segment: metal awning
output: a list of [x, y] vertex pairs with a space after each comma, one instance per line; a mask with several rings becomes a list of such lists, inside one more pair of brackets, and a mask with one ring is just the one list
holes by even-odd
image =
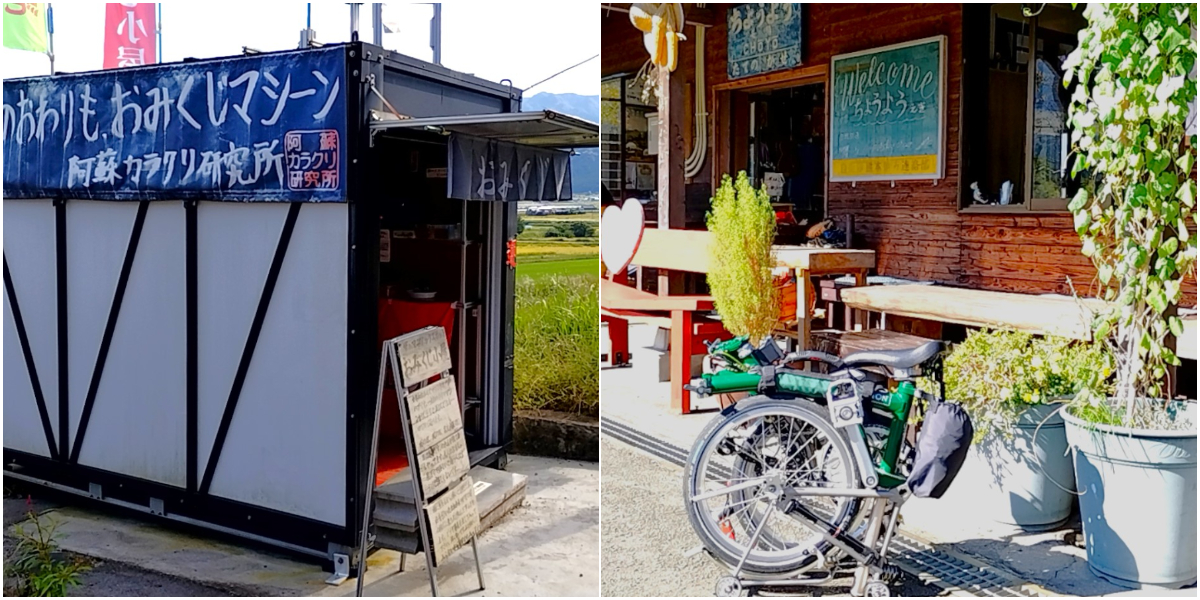
[[371, 132], [407, 130], [423, 130], [448, 134], [453, 133], [544, 148], [566, 148], [597, 147], [599, 140], [599, 125], [586, 120], [549, 110], [540, 111], [400, 119], [394, 115], [385, 111], [371, 110]]

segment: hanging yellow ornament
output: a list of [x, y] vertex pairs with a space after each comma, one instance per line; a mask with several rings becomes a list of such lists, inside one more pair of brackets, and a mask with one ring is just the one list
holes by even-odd
[[644, 33], [644, 45], [648, 52], [652, 63], [673, 72], [677, 65], [678, 43], [687, 38], [680, 32], [684, 26], [684, 19], [682, 3], [636, 3], [630, 7], [630, 20], [635, 27]]

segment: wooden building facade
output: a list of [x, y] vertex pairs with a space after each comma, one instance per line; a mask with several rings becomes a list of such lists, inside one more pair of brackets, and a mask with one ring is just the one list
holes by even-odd
[[[942, 178], [918, 180], [831, 182], [824, 173], [813, 187], [813, 207], [827, 217], [854, 215], [852, 247], [876, 250], [878, 274], [979, 289], [1031, 293], [1071, 293], [1068, 277], [1080, 294], [1092, 292], [1096, 270], [1082, 253], [1065, 200], [1068, 183], [1050, 183], [1051, 193], [1060, 184], [1063, 194], [1044, 194], [1046, 140], [1054, 144], [1065, 128], [1047, 130], [1025, 94], [1055, 81], [1038, 71], [1069, 50], [1071, 25], [1081, 17], [1067, 5], [1048, 5], [1042, 15], [1024, 19], [1017, 5], [899, 4], [796, 4], [801, 13], [799, 65], [749, 76], [730, 77], [728, 12], [734, 5], [684, 5], [687, 40], [680, 43], [678, 68], [671, 74], [672, 120], [659, 130], [669, 132], [674, 162], [692, 152], [696, 94], [704, 94], [707, 130], [704, 163], [692, 177], [666, 191], [666, 201], [683, 208], [683, 219], [673, 218], [670, 227], [702, 228], [711, 193], [724, 174], [754, 167], [755, 156], [762, 132], [764, 113], [746, 109], [753, 104], [805, 111], [812, 125], [790, 128], [817, 141], [823, 168], [829, 167], [828, 104], [831, 92], [830, 64], [834, 56], [938, 37], [944, 39]], [[631, 25], [626, 4], [602, 4], [602, 76], [637, 73], [647, 59], [641, 32]], [[1007, 205], [977, 203], [971, 183], [983, 182], [985, 196], [995, 196], [1003, 178], [1014, 180], [1016, 200]], [[1181, 305], [1196, 305], [1196, 279], [1189, 275]], [[1024, 122], [1026, 136], [1006, 134], [1005, 123]], [[704, 28], [702, 53], [696, 54], [697, 26]], [[697, 63], [703, 61], [703, 88], [697, 90]], [[766, 127], [787, 128], [776, 114]], [[769, 104], [785, 94], [793, 104]], [[658, 173], [658, 193], [669, 178]], [[1066, 169], [1051, 156], [1051, 169]]]

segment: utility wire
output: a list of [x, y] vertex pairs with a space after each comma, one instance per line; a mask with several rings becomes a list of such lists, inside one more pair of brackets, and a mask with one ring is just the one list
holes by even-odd
[[570, 70], [580, 66], [599, 57], [599, 53], [575, 64], [529, 86], [523, 89], [525, 92], [562, 74]]

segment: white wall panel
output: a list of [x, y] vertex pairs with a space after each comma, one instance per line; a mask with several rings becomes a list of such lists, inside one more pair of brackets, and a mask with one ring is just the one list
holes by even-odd
[[66, 203], [68, 353], [70, 436], [68, 448], [72, 447], [92, 375], [137, 211], [138, 202], [122, 202], [71, 200]]
[[[82, 464], [179, 487], [186, 486], [186, 307], [185, 212], [181, 202], [152, 202], [149, 206], [102, 377], [79, 458]], [[83, 396], [73, 397], [72, 402], [83, 403]]]
[[[3, 204], [4, 226], [4, 255], [8, 265], [46, 403], [53, 431], [58, 429], [57, 295], [54, 208], [50, 200], [5, 200]], [[18, 428], [35, 427], [42, 455], [46, 453], [44, 437], [35, 404], [29, 407], [33, 412], [26, 414], [23, 407], [12, 407], [24, 393], [33, 402], [32, 390], [14, 327], [10, 332], [8, 321], [11, 317], [6, 307], [4, 347], [4, 386], [5, 406], [4, 431], [5, 447], [30, 451], [35, 450], [20, 447], [10, 441], [10, 432]], [[26, 422], [28, 414], [32, 414], [35, 420]], [[6, 295], [3, 301], [7, 307], [8, 300]], [[10, 392], [14, 400], [9, 403]]]
[[3, 391], [4, 412], [3, 423], [4, 445], [9, 448], [48, 457], [50, 454], [24, 358], [20, 346], [10, 304], [6, 298], [4, 302], [3, 317], [4, 352], [3, 361], [4, 376]]
[[288, 205], [284, 203], [244, 203], [200, 202], [197, 208], [197, 232], [198, 386], [198, 476], [202, 477], [218, 428], [286, 216]]
[[[347, 271], [348, 217], [346, 204], [305, 204], [301, 209], [277, 284], [212, 483], [211, 494], [336, 524], [345, 525]], [[206, 460], [284, 221], [287, 205], [201, 204], [198, 232], [200, 239], [201, 382], [210, 387], [202, 395], [202, 402], [201, 455]], [[207, 327], [227, 315], [219, 334]], [[216, 297], [228, 295], [218, 306], [208, 305]], [[228, 246], [220, 251], [205, 250], [218, 243]]]

